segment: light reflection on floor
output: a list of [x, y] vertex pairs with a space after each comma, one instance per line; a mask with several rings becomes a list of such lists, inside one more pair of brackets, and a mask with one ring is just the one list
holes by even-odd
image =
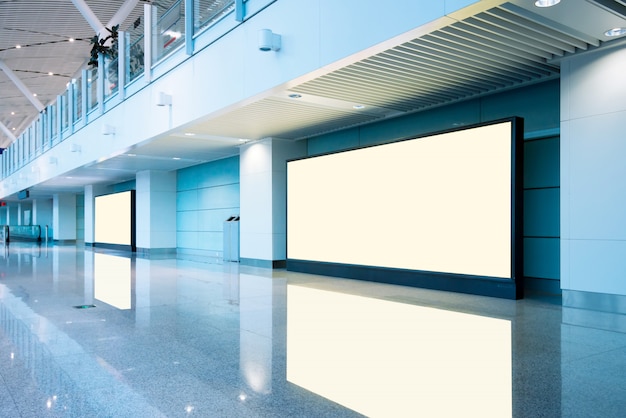
[[234, 263], [212, 264], [182, 260], [133, 258], [70, 246], [43, 246], [27, 243], [11, 243], [0, 255], [0, 417], [184, 417], [249, 417], [454, 416], [620, 416], [626, 407], [626, 335], [614, 326], [623, 318], [563, 309], [556, 298], [530, 297], [520, 302], [238, 266]]

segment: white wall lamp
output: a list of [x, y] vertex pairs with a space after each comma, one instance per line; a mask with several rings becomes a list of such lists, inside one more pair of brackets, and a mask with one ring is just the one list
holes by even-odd
[[56, 165], [58, 163], [58, 159], [55, 157], [51, 157], [53, 156], [49, 157], [48, 162], [48, 163], [52, 165]]
[[102, 127], [102, 134], [105, 135], [114, 135], [115, 133], [115, 127], [111, 125], [107, 124], [104, 124]]
[[81, 152], [81, 146], [77, 144], [74, 143], [70, 145], [70, 151], [73, 152]]
[[171, 106], [172, 104], [172, 96], [163, 92], [159, 92], [157, 98], [157, 103], [156, 101], [157, 106]]
[[281, 35], [273, 33], [270, 29], [260, 29], [258, 35], [258, 47], [260, 51], [277, 51], [281, 49]]

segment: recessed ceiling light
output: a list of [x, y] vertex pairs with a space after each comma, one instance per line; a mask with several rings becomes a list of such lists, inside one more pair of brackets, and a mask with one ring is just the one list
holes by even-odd
[[13, 111], [12, 110], [11, 115], [15, 115], [15, 112]]
[[187, 136], [195, 136], [196, 134], [192, 132], [185, 132], [184, 135]]
[[50, 76], [53, 76], [55, 74], [52, 72], [48, 72], [49, 77]]
[[76, 40], [73, 38], [69, 38], [69, 42], [73, 42]]
[[358, 110], [363, 109], [367, 106], [359, 104], [358, 104], [356, 105], [354, 105], [353, 108]]
[[179, 160], [182, 158], [178, 157], [174, 157], [171, 159], [175, 160]]
[[130, 157], [135, 157], [136, 155], [137, 154], [133, 154], [129, 153], [130, 154], [125, 154]]
[[20, 49], [21, 47], [22, 46], [18, 44], [14, 47], [17, 49]]
[[289, 96], [287, 97], [294, 99], [298, 99], [302, 97], [302, 95], [295, 93], [293, 94], [289, 94]]
[[35, 93], [32, 94], [34, 95], [32, 96], [37, 97], [37, 94]]
[[535, 6], [544, 8], [553, 6], [559, 3], [560, 3], [561, 0], [536, 0], [535, 2]]
[[625, 34], [626, 34], [626, 28], [620, 27], [618, 28], [613, 28], [605, 32], [605, 35], [609, 37], [614, 37], [621, 36]]

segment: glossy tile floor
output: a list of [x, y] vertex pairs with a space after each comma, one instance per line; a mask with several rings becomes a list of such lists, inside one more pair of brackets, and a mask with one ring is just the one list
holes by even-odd
[[621, 417], [626, 415], [626, 335], [622, 330], [622, 316], [562, 308], [558, 298], [533, 296], [514, 301], [243, 267], [235, 263], [214, 264], [172, 259], [143, 259], [67, 246], [50, 246], [13, 242], [0, 252], [0, 417], [352, 417], [356, 416], [403, 417]]

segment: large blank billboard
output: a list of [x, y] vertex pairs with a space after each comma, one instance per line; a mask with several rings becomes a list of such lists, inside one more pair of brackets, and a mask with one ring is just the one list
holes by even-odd
[[517, 134], [521, 120], [511, 119], [494, 123], [381, 145], [290, 161], [287, 166], [288, 178], [287, 247], [288, 269], [303, 271], [302, 267], [322, 263], [329, 265], [369, 267], [440, 274], [468, 278], [515, 279], [516, 240], [515, 226], [520, 210], [516, 173], [521, 152], [516, 152]]
[[134, 195], [132, 190], [123, 192], [99, 196], [95, 197], [95, 244], [101, 244], [123, 248], [129, 247], [134, 248]]

